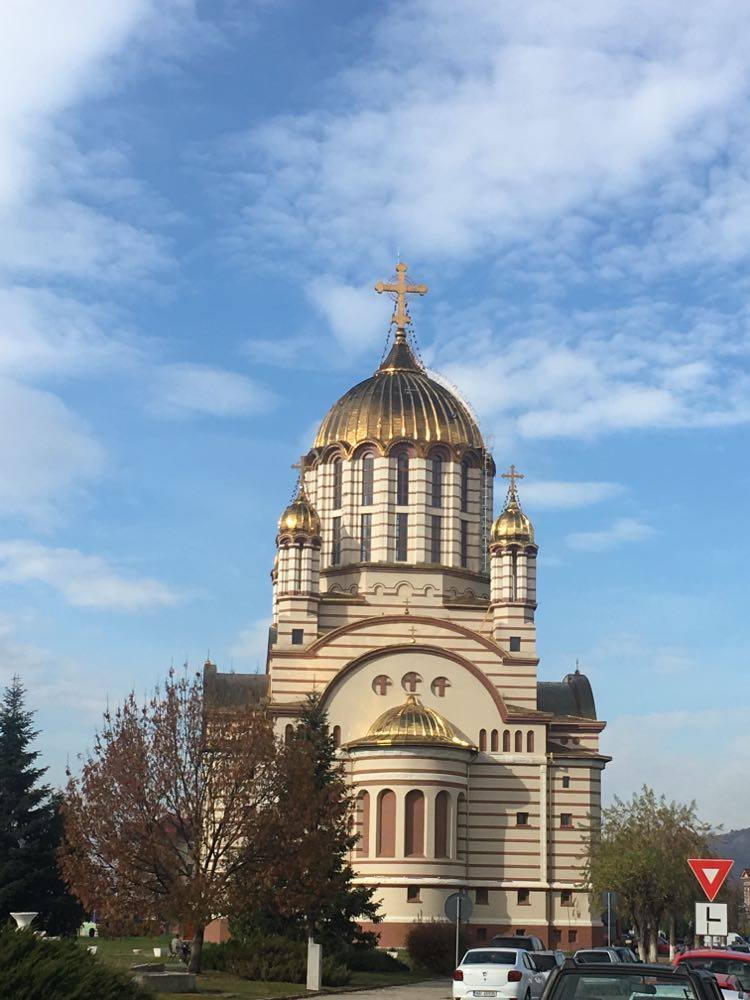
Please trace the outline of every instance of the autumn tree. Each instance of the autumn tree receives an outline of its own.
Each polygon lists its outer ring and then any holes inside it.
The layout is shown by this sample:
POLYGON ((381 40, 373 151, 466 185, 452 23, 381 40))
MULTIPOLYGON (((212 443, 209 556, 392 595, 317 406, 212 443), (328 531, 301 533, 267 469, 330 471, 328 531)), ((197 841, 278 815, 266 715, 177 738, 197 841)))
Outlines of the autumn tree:
POLYGON ((200 972, 204 928, 217 915, 229 912, 231 887, 245 868, 263 869, 264 834, 273 834, 265 814, 277 806, 277 749, 268 712, 259 706, 205 715, 201 675, 178 677, 171 671, 164 687, 142 706, 133 692, 118 710, 104 715, 104 723, 78 777, 69 776, 64 806, 65 841, 60 860, 68 883, 88 907, 114 919, 133 914, 175 922, 193 931, 190 971, 200 972))
POLYGON ((695 803, 684 805, 657 797, 651 788, 645 787, 626 802, 616 797, 612 806, 603 810, 601 832, 589 842, 586 874, 593 893, 613 891, 619 894, 618 910, 621 917, 633 925, 642 958, 655 962, 657 955, 658 930, 663 920, 669 925, 673 944, 675 920, 685 913, 695 895, 693 877, 686 863, 688 856, 707 856, 710 829, 697 818, 695 803))

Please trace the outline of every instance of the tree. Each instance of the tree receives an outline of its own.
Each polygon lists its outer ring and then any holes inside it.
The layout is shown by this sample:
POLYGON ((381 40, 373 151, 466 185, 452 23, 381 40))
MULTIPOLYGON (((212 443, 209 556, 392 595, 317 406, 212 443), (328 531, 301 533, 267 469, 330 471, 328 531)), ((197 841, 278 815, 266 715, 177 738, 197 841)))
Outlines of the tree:
POLYGON ((589 842, 586 874, 593 893, 616 891, 619 895, 618 911, 621 917, 632 923, 637 937, 641 957, 656 961, 658 932, 661 920, 668 921, 673 941, 675 920, 685 913, 694 894, 693 877, 686 863, 688 856, 707 856, 710 828, 697 819, 695 803, 684 805, 657 797, 651 788, 645 787, 628 801, 616 798, 613 805, 603 811, 601 833, 589 842))
POLYGON ((114 714, 106 712, 103 726, 78 778, 69 777, 64 805, 65 841, 61 856, 66 879, 85 904, 114 919, 135 914, 179 923, 193 932, 190 971, 200 971, 204 929, 214 916, 229 912, 231 886, 245 867, 263 868, 264 834, 273 834, 264 816, 275 802, 277 748, 270 719, 264 707, 247 707, 205 716, 201 675, 176 677, 171 671, 162 692, 140 707, 133 692, 114 714))
POLYGON ((0 922, 7 922, 10 912, 35 910, 40 913, 35 925, 54 935, 73 933, 81 925, 83 910, 79 903, 68 891, 60 875, 55 855, 61 839, 60 797, 41 781, 47 769, 35 766, 40 754, 30 748, 38 734, 32 727, 33 713, 25 708, 25 690, 19 678, 15 676, 10 686, 5 689, 0 709, 0 922))
POLYGON ((327 715, 318 695, 310 694, 307 698, 291 737, 282 749, 278 793, 274 814, 269 814, 269 820, 277 831, 277 853, 251 885, 240 885, 240 895, 249 902, 233 925, 242 934, 253 929, 301 937, 313 934, 331 947, 347 945, 375 946, 376 935, 361 930, 357 920, 377 922, 381 919, 372 889, 354 884, 354 873, 347 858, 357 839, 350 831, 352 799, 328 724, 327 715))

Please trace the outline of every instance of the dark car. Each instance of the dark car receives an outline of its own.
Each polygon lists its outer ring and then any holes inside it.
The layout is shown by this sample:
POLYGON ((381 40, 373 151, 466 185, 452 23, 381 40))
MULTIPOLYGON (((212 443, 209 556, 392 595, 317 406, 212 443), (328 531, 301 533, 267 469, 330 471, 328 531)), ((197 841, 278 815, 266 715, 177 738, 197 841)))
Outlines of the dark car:
POLYGON ((492 938, 490 945, 494 948, 503 948, 522 949, 530 952, 543 951, 547 951, 546 947, 538 937, 531 935, 499 935, 492 938))
POLYGON ((552 971, 540 1000, 725 1000, 713 975, 706 971, 684 966, 647 965, 642 963, 600 964, 580 964, 568 958, 564 965, 552 971))

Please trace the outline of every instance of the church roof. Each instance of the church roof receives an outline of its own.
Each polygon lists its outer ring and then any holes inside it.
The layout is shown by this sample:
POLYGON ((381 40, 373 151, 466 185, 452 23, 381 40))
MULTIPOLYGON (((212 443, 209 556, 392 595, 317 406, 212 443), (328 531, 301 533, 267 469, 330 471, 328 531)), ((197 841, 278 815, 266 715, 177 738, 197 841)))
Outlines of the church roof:
POLYGON ((597 716, 593 693, 588 678, 577 670, 573 673, 566 675, 561 682, 553 682, 543 681, 537 683, 537 706, 540 710, 551 713, 555 716, 569 716, 596 720, 597 716))
POLYGON ((348 746, 368 746, 419 745, 428 744, 475 750, 475 746, 446 719, 436 711, 422 704, 415 695, 409 695, 405 703, 387 710, 379 716, 371 726, 366 736, 350 742, 348 746))
POLYGON ((262 702, 268 696, 269 684, 269 677, 264 674, 230 673, 219 673, 215 665, 207 661, 204 667, 203 684, 205 705, 208 710, 235 709, 262 702))
POLYGON ((307 496, 302 482, 300 482, 297 495, 293 501, 289 504, 282 514, 278 524, 279 536, 304 534, 312 536, 320 536, 321 524, 319 516, 307 496))

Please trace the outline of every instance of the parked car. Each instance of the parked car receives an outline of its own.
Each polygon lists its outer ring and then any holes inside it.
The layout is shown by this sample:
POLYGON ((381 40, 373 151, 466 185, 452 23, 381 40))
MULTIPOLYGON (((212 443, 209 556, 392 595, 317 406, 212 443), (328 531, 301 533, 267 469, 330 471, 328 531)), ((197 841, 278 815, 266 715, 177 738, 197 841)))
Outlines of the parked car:
POLYGON ((711 1000, 725 1000, 712 974, 686 965, 676 966, 624 963, 605 963, 582 964, 567 959, 564 965, 553 971, 549 977, 543 994, 542 1000, 624 1000, 711 1000))
POLYGON ((641 961, 637 954, 629 947, 625 946, 613 946, 613 950, 618 954, 621 962, 638 963, 641 961))
POLYGON ((608 947, 598 947, 600 948, 583 949, 575 952, 573 957, 576 962, 582 964, 619 964, 622 960, 616 948, 608 947))
POLYGON ((745 991, 750 991, 750 954, 731 950, 715 949, 693 949, 675 957, 674 966, 687 965, 692 968, 708 970, 713 973, 736 976, 745 991))
POLYGON ((539 937, 531 935, 498 935, 491 938, 490 947, 495 947, 517 949, 522 949, 530 952, 547 951, 546 947, 539 937))
POLYGON ((452 995, 455 1000, 479 998, 504 998, 512 1000, 538 1000, 544 988, 546 976, 535 969, 530 953, 523 949, 493 948, 471 949, 467 951, 453 974, 452 995))
POLYGON ((565 953, 559 950, 554 950, 550 951, 539 951, 531 953, 532 962, 538 972, 544 976, 545 982, 553 970, 564 963, 565 959, 565 953))
POLYGON ((743 1000, 746 995, 738 978, 734 975, 729 975, 718 973, 714 973, 717 983, 724 994, 726 1000, 743 1000))

